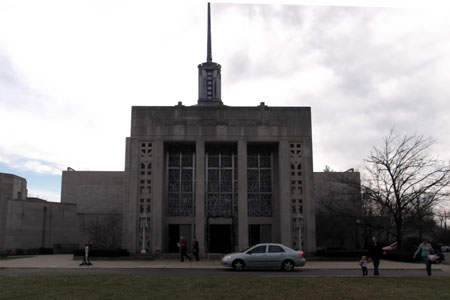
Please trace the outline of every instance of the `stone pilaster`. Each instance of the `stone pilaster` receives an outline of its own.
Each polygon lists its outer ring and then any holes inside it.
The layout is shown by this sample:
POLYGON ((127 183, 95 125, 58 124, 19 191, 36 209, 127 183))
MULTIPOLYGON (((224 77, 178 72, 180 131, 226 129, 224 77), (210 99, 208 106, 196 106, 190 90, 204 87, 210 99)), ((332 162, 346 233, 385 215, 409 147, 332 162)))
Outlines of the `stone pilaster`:
POLYGON ((243 250, 248 248, 249 241, 248 232, 248 215, 247 184, 247 142, 244 140, 240 140, 238 143, 238 237, 239 245, 237 250, 243 250))
POLYGON ((203 256, 205 255, 205 249, 206 245, 205 236, 205 175, 205 145, 204 141, 197 141, 196 144, 195 177, 195 235, 199 243, 200 247, 200 255, 203 256))
POLYGON ((137 240, 139 231, 138 224, 138 188, 137 184, 138 180, 138 176, 139 160, 137 159, 139 156, 139 140, 131 138, 127 139, 127 149, 126 168, 127 176, 125 184, 126 184, 126 196, 124 205, 123 230, 123 244, 126 249, 132 253, 137 253, 137 240))
POLYGON ((163 230, 164 226, 163 219, 165 215, 163 210, 164 192, 164 172, 165 168, 164 163, 164 142, 161 140, 157 140, 153 142, 153 161, 152 202, 152 216, 151 220, 152 232, 151 242, 152 246, 152 251, 155 255, 159 251, 163 251, 163 230))
POLYGON ((292 223, 291 206, 290 204, 291 200, 290 184, 289 180, 290 176, 289 149, 289 143, 286 141, 279 141, 279 174, 278 176, 280 208, 280 231, 281 243, 290 247, 292 247, 292 238, 291 227, 292 223))
POLYGON ((315 210, 314 192, 313 189, 314 185, 313 178, 313 160, 312 145, 312 141, 313 140, 309 139, 304 142, 303 160, 304 162, 304 181, 303 185, 304 199, 303 216, 304 214, 304 230, 305 234, 304 241, 304 251, 311 253, 316 251, 316 233, 315 210))

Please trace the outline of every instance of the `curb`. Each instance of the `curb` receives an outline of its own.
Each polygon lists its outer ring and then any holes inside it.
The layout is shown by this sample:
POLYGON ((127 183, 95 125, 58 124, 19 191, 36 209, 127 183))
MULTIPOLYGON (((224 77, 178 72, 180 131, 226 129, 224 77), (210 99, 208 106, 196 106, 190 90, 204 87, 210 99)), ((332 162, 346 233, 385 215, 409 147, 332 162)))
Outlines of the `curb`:
MULTIPOLYGON (((174 270, 172 269, 181 270, 231 270, 231 268, 225 267, 122 267, 110 266, 106 267, 88 266, 59 267, 22 267, 12 266, 10 267, 0 267, 0 270, 9 269, 43 269, 66 270, 79 270, 83 269, 106 270, 110 269, 123 270, 174 270)), ((343 267, 330 268, 312 267, 297 267, 296 270, 309 270, 307 271, 316 270, 353 270, 358 271, 361 269, 357 267, 351 267, 347 268, 343 267)), ((423 270, 424 268, 419 267, 415 268, 389 267, 381 268, 379 270, 397 270, 401 271, 418 270, 423 270)), ((433 268, 436 270, 440 270, 446 272, 450 272, 443 268, 433 268)))

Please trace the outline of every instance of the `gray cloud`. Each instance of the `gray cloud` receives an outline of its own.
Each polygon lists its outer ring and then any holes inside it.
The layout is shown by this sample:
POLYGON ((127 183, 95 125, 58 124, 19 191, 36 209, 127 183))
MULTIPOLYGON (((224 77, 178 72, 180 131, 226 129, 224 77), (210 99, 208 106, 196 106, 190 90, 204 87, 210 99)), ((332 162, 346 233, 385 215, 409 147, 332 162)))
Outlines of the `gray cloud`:
MULTIPOLYGON (((213 4, 213 58, 222 65, 222 91, 226 105, 257 105, 261 100, 270 106, 312 106, 315 170, 322 170, 326 163, 338 171, 359 165, 370 150, 394 126, 401 131, 418 131, 439 140, 444 150, 450 147, 448 132, 450 62, 448 55, 450 31, 444 20, 417 18, 417 13, 401 10, 372 8, 213 4)), ((129 115, 126 110, 130 105, 174 105, 178 101, 191 104, 196 103, 196 65, 205 59, 205 14, 196 12, 202 5, 185 11, 135 7, 116 4, 117 8, 102 12, 102 27, 94 10, 88 14, 82 27, 78 27, 78 19, 68 12, 65 16, 71 21, 61 25, 60 36, 66 43, 52 45, 53 37, 45 36, 37 51, 25 51, 22 44, 12 44, 28 55, 28 62, 36 60, 36 52, 45 55, 50 63, 54 55, 65 54, 57 57, 57 63, 45 70, 47 82, 59 89, 48 93, 58 100, 53 102, 42 90, 37 91, 28 84, 28 79, 5 53, 0 53, 0 110, 11 112, 24 111, 15 118, 33 117, 36 124, 45 118, 45 127, 29 126, 33 136, 54 128, 51 117, 58 116, 58 143, 53 143, 51 150, 41 151, 36 159, 55 168, 59 167, 59 162, 83 168, 102 169, 123 164, 123 140, 128 131, 129 115), (53 165, 45 159, 46 153, 63 154, 53 165), (107 157, 103 145, 110 145, 107 157), (84 144, 93 145, 86 151, 84 144), (85 60, 75 60, 79 56, 85 60)), ((30 134, 29 128, 23 128, 21 134, 30 134)), ((52 135, 42 143, 52 144, 52 135)), ((36 34, 47 33, 40 27, 36 34)), ((28 137, 17 142, 26 144, 28 137)), ((33 147, 41 142, 34 139, 33 147)), ((57 30, 53 24, 46 25, 57 30)))
MULTIPOLYGON (((303 45, 298 47, 303 56, 313 53, 320 53, 320 59, 313 62, 331 70, 336 78, 336 86, 326 86, 309 95, 308 104, 312 106, 315 132, 315 150, 321 149, 324 157, 320 157, 320 161, 329 159, 328 164, 346 165, 357 164, 367 154, 373 144, 378 142, 394 126, 401 131, 419 131, 433 137, 446 135, 444 128, 449 128, 449 122, 442 124, 442 115, 450 111, 444 99, 450 95, 449 87, 436 83, 448 80, 448 60, 442 53, 448 40, 442 40, 446 32, 439 27, 437 34, 425 35, 429 24, 424 20, 416 20, 414 11, 399 20, 415 23, 413 28, 409 28, 408 24, 395 24, 395 14, 401 12, 387 9, 349 8, 310 8, 310 18, 306 27, 300 27, 303 45), (385 21, 401 28, 392 28, 396 35, 395 40, 376 40, 383 34, 376 25, 385 21), (441 122, 440 129, 437 122, 441 122)), ((290 67, 286 68, 287 73, 292 73, 292 64, 300 71, 302 66, 301 59, 294 59, 290 56, 290 67)), ((440 140, 449 145, 448 139, 440 140)))
POLYGON ((0 106, 5 110, 16 109, 14 110, 32 109, 38 111, 45 111, 48 103, 42 94, 31 89, 26 83, 21 80, 22 76, 18 73, 8 56, 0 50, 0 106))

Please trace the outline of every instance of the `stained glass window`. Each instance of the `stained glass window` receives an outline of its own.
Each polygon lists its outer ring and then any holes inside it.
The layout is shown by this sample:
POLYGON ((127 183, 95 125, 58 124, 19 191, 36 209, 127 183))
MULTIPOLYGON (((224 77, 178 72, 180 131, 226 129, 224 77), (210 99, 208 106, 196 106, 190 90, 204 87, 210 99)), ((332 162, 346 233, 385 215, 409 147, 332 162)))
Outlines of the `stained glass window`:
POLYGON ((194 174, 194 165, 195 161, 194 148, 188 145, 182 145, 178 146, 174 146, 168 147, 167 154, 167 180, 168 202, 168 216, 193 216, 194 206, 193 202, 194 194, 195 177, 194 174))
POLYGON ((266 151, 262 152, 258 152, 256 149, 252 151, 249 151, 247 161, 247 172, 248 204, 248 217, 268 217, 272 216, 272 154, 266 151))
POLYGON ((205 156, 207 173, 207 194, 206 198, 207 204, 207 213, 209 217, 232 217, 237 211, 237 159, 235 153, 227 147, 220 148, 210 147, 208 152, 205 156))

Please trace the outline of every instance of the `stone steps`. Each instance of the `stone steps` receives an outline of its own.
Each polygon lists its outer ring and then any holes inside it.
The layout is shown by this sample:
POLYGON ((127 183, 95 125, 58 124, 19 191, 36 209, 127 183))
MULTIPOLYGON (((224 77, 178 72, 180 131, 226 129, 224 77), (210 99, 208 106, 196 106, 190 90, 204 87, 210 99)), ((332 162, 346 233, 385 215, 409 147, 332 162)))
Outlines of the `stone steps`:
MULTIPOLYGON (((155 259, 160 260, 179 260, 180 258, 180 254, 178 253, 162 253, 156 258, 155 256, 155 259)), ((210 253, 205 256, 200 256, 200 259, 203 260, 220 260, 223 256, 225 254, 217 253, 210 253)), ((192 253, 187 253, 191 258, 193 257, 192 253)))

